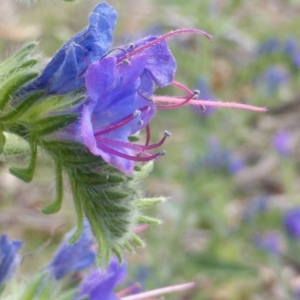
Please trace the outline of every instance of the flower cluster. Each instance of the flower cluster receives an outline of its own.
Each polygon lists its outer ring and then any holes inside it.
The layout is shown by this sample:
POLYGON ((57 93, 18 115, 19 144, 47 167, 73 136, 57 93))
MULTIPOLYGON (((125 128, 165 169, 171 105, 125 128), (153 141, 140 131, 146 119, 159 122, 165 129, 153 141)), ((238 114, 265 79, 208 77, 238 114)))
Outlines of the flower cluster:
MULTIPOLYGON (((160 36, 150 36, 118 48, 112 48, 114 30, 118 15, 112 6, 103 1, 95 7, 89 18, 89 25, 64 44, 42 70, 32 54, 33 45, 29 45, 16 54, 12 61, 24 67, 14 67, 0 66, 0 70, 13 75, 1 86, 0 105, 0 118, 1 126, 0 145, 5 153, 11 134, 26 140, 29 145, 31 158, 27 168, 11 167, 10 172, 28 183, 34 175, 38 151, 40 147, 53 160, 56 170, 56 200, 42 210, 45 214, 54 213, 60 209, 63 197, 63 173, 67 174, 74 200, 78 221, 78 226, 71 240, 74 242, 80 238, 84 229, 84 215, 88 218, 94 235, 98 243, 98 258, 100 264, 107 264, 113 252, 122 260, 121 249, 133 249, 131 244, 144 245, 132 230, 139 224, 158 224, 159 220, 142 215, 140 209, 162 202, 163 198, 145 198, 137 186, 138 180, 148 174, 151 169, 151 162, 163 155, 165 151, 157 150, 171 134, 166 130, 161 140, 155 143, 151 142, 150 123, 158 110, 173 109, 187 105, 242 108, 263 111, 263 109, 235 103, 225 103, 197 99, 199 91, 193 91, 182 84, 175 81, 176 62, 165 40, 176 35, 190 33, 201 35, 211 40, 211 35, 196 29, 179 29, 160 36), (158 96, 155 90, 169 85, 173 86, 187 94, 180 97, 158 96), (137 143, 140 130, 146 130, 145 143, 137 143)), ((55 264, 51 267, 58 277, 62 276, 62 272, 56 269, 55 264)))

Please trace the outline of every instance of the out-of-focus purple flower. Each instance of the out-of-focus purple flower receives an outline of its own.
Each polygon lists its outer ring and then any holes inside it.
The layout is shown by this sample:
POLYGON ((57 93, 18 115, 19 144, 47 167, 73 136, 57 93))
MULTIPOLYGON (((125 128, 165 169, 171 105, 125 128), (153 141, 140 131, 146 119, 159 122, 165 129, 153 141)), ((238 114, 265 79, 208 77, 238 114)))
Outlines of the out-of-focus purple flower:
POLYGON ((292 37, 288 37, 283 46, 283 53, 289 57, 292 58, 296 53, 298 47, 298 43, 296 38, 292 37))
POLYGON ((224 147, 220 144, 219 140, 214 137, 207 140, 207 150, 205 155, 200 159, 196 165, 201 168, 222 169, 226 169, 230 174, 235 174, 244 168, 246 163, 242 158, 237 156, 230 150, 224 147))
POLYGON ((68 233, 65 237, 60 246, 55 254, 53 259, 48 268, 51 274, 58 280, 70 273, 77 272, 93 265, 96 257, 95 241, 88 222, 89 221, 85 220, 84 225, 84 229, 81 237, 77 242, 73 244, 69 244, 69 239, 74 235, 74 230, 68 233))
POLYGON ((269 38, 263 42, 259 45, 257 50, 256 52, 258 56, 266 55, 274 53, 279 51, 281 47, 280 42, 277 38, 271 37, 273 38, 269 38))
POLYGON ((300 51, 299 51, 295 54, 294 59, 294 63, 296 67, 300 69, 300 51))
POLYGON ((280 156, 285 157, 289 156, 291 152, 291 148, 290 137, 289 132, 285 130, 278 130, 273 137, 273 146, 277 152, 280 156))
POLYGON ((265 194, 263 194, 256 197, 253 199, 251 199, 245 208, 242 219, 246 222, 248 222, 252 220, 257 215, 266 211, 268 207, 268 196, 265 194))
POLYGON ((87 296, 89 300, 97 300, 101 299, 106 300, 117 300, 119 299, 114 292, 115 287, 121 282, 123 281, 127 274, 127 265, 124 261, 122 264, 119 264, 118 260, 114 257, 111 261, 107 269, 103 270, 99 269, 93 269, 86 277, 82 282, 79 288, 79 292, 73 300, 85 299, 83 298, 87 296))
POLYGON ((89 65, 93 62, 100 60, 109 50, 113 41, 113 32, 117 18, 117 14, 113 7, 104 2, 97 5, 89 17, 89 26, 84 29, 73 37, 60 48, 44 69, 39 77, 22 89, 21 93, 29 92, 40 89, 45 89, 48 94, 65 94, 78 89, 84 87, 84 75, 89 65))
MULTIPOLYGON (((202 100, 212 100, 212 101, 216 99, 214 95, 212 93, 208 85, 208 83, 205 79, 201 78, 197 81, 197 88, 200 92, 199 98, 202 100)), ((216 107, 212 107, 212 106, 205 107, 204 111, 198 106, 192 106, 193 110, 203 116, 207 117, 214 113, 214 112, 216 109, 216 107)))
POLYGON ((300 239, 300 207, 295 207, 287 211, 283 219, 283 224, 286 231, 289 236, 294 239, 300 239))
POLYGON ((278 232, 265 232, 267 233, 259 234, 255 235, 253 240, 256 247, 261 250, 265 251, 271 254, 276 255, 280 253, 281 249, 281 245, 280 236, 278 232))
POLYGON ((10 240, 7 235, 2 235, 0 238, 0 286, 4 284, 10 279, 14 272, 16 268, 19 264, 21 260, 21 256, 17 254, 23 243, 21 240, 10 240))
POLYGON ((258 76, 255 83, 262 87, 269 96, 273 95, 277 92, 279 87, 287 83, 290 79, 290 74, 288 70, 283 66, 279 65, 272 65, 267 68, 266 68, 264 72, 258 76))

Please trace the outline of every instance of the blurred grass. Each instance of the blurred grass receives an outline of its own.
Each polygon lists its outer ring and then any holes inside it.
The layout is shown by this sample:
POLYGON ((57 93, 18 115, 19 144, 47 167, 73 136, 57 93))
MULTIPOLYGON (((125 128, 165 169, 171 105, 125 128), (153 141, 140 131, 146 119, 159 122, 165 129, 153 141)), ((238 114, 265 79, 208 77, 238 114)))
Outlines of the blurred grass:
MULTIPOLYGON (((170 200, 157 208, 152 214, 164 220, 163 226, 150 228, 143 236, 147 242, 147 249, 137 249, 138 255, 128 255, 132 281, 140 266, 146 266, 148 276, 146 283, 147 289, 188 281, 196 281, 196 287, 193 291, 168 297, 166 299, 238 299, 290 299, 285 294, 284 285, 294 289, 292 283, 300 276, 293 267, 256 249, 252 239, 256 234, 273 230, 282 231, 282 215, 285 210, 299 201, 299 88, 300 78, 299 69, 291 66, 284 54, 257 56, 256 51, 260 43, 272 37, 284 42, 288 37, 294 37, 300 50, 299 31, 299 18, 300 6, 298 1, 229 1, 133 0, 108 2, 116 7, 119 17, 115 37, 116 45, 130 42, 154 30, 162 32, 183 27, 196 27, 216 36, 212 44, 203 37, 188 35, 172 39, 169 43, 178 63, 176 80, 197 89, 197 80, 202 77, 207 80, 214 95, 219 99, 269 107, 270 113, 265 114, 229 109, 219 109, 208 118, 197 114, 188 107, 173 111, 160 111, 152 124, 152 141, 159 139, 164 129, 170 130, 173 135, 164 146, 168 154, 156 162, 154 171, 144 184, 146 194, 170 196, 170 200), (207 152, 207 142, 210 137, 218 139, 222 145, 242 157, 247 163, 242 171, 232 174, 222 168, 203 167, 200 162, 207 152), (275 63, 283 66, 289 70, 291 76, 290 81, 271 96, 254 83, 260 73, 275 63), (294 141, 290 157, 283 159, 279 157, 272 145, 272 138, 275 132, 283 128, 290 131, 294 141), (262 212, 254 212, 254 217, 246 223, 243 218, 254 198, 265 194, 269 206, 262 212), (278 276, 278 264, 293 275, 278 276), (283 105, 283 109, 276 114, 272 110, 283 105), (288 109, 290 103, 296 104, 295 109, 288 109)), ((45 265, 63 233, 75 223, 72 204, 68 196, 61 213, 53 216, 44 216, 37 210, 51 201, 51 186, 53 179, 50 168, 42 158, 38 173, 33 182, 28 186, 7 175, 7 169, 2 170, 0 231, 26 240, 24 265, 26 272, 33 272, 36 265, 45 265)), ((73 3, 62 3, 58 1, 43 1, 32 7, 24 7, 12 1, 9 10, 12 17, 3 19, 0 25, 0 49, 4 57, 26 40, 35 39, 40 41, 39 49, 48 56, 53 55, 60 45, 87 24, 87 16, 97 2, 92 0, 73 3), (5 28, 12 28, 12 36, 6 34, 5 28), (26 35, 19 30, 27 28, 26 35)), ((175 89, 167 88, 163 93, 176 94, 175 89)))

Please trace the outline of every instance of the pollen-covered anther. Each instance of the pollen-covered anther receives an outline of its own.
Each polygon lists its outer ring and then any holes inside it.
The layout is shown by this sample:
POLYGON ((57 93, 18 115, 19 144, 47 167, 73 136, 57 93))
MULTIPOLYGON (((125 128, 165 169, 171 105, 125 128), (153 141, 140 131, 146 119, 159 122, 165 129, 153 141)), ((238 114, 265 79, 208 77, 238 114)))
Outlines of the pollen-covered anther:
POLYGON ((122 63, 129 66, 131 65, 131 63, 129 59, 124 59, 122 63))
POLYGON ((156 158, 159 158, 165 155, 166 153, 165 149, 164 151, 163 149, 159 154, 160 154, 160 156, 156 158))
POLYGON ((206 107, 203 105, 199 105, 199 107, 202 113, 206 111, 206 107))
POLYGON ((139 110, 135 110, 133 113, 133 117, 136 118, 140 116, 141 115, 141 111, 139 110))
POLYGON ((166 137, 170 137, 171 136, 171 132, 170 132, 167 130, 164 131, 164 136, 166 137))
POLYGON ((197 99, 200 94, 200 90, 194 90, 193 92, 194 96, 193 99, 197 99))

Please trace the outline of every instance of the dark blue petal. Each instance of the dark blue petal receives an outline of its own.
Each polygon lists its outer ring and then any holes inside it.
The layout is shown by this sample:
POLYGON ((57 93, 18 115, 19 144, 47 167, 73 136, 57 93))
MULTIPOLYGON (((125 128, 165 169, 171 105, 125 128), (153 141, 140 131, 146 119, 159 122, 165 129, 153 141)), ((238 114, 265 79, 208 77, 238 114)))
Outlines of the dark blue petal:
POLYGON ((2 235, 0 238, 0 286, 6 282, 10 279, 17 266, 20 262, 20 257, 17 253, 21 247, 23 243, 22 241, 18 240, 10 240, 7 235, 2 235))
POLYGON ((94 264, 96 252, 93 248, 95 241, 88 222, 89 221, 85 220, 83 233, 79 241, 74 244, 69 244, 69 240, 74 233, 73 231, 66 235, 61 245, 57 251, 51 263, 48 267, 52 275, 57 279, 59 279, 69 274, 70 273, 79 271, 83 269, 91 266, 94 264))
POLYGON ((89 26, 70 39, 70 40, 61 47, 47 65, 40 76, 21 91, 22 93, 31 91, 35 89, 46 89, 49 94, 64 94, 78 89, 84 86, 84 74, 90 64, 95 61, 100 60, 109 50, 113 41, 112 35, 114 30, 117 17, 117 14, 113 8, 104 2, 97 5, 89 17, 89 26))

